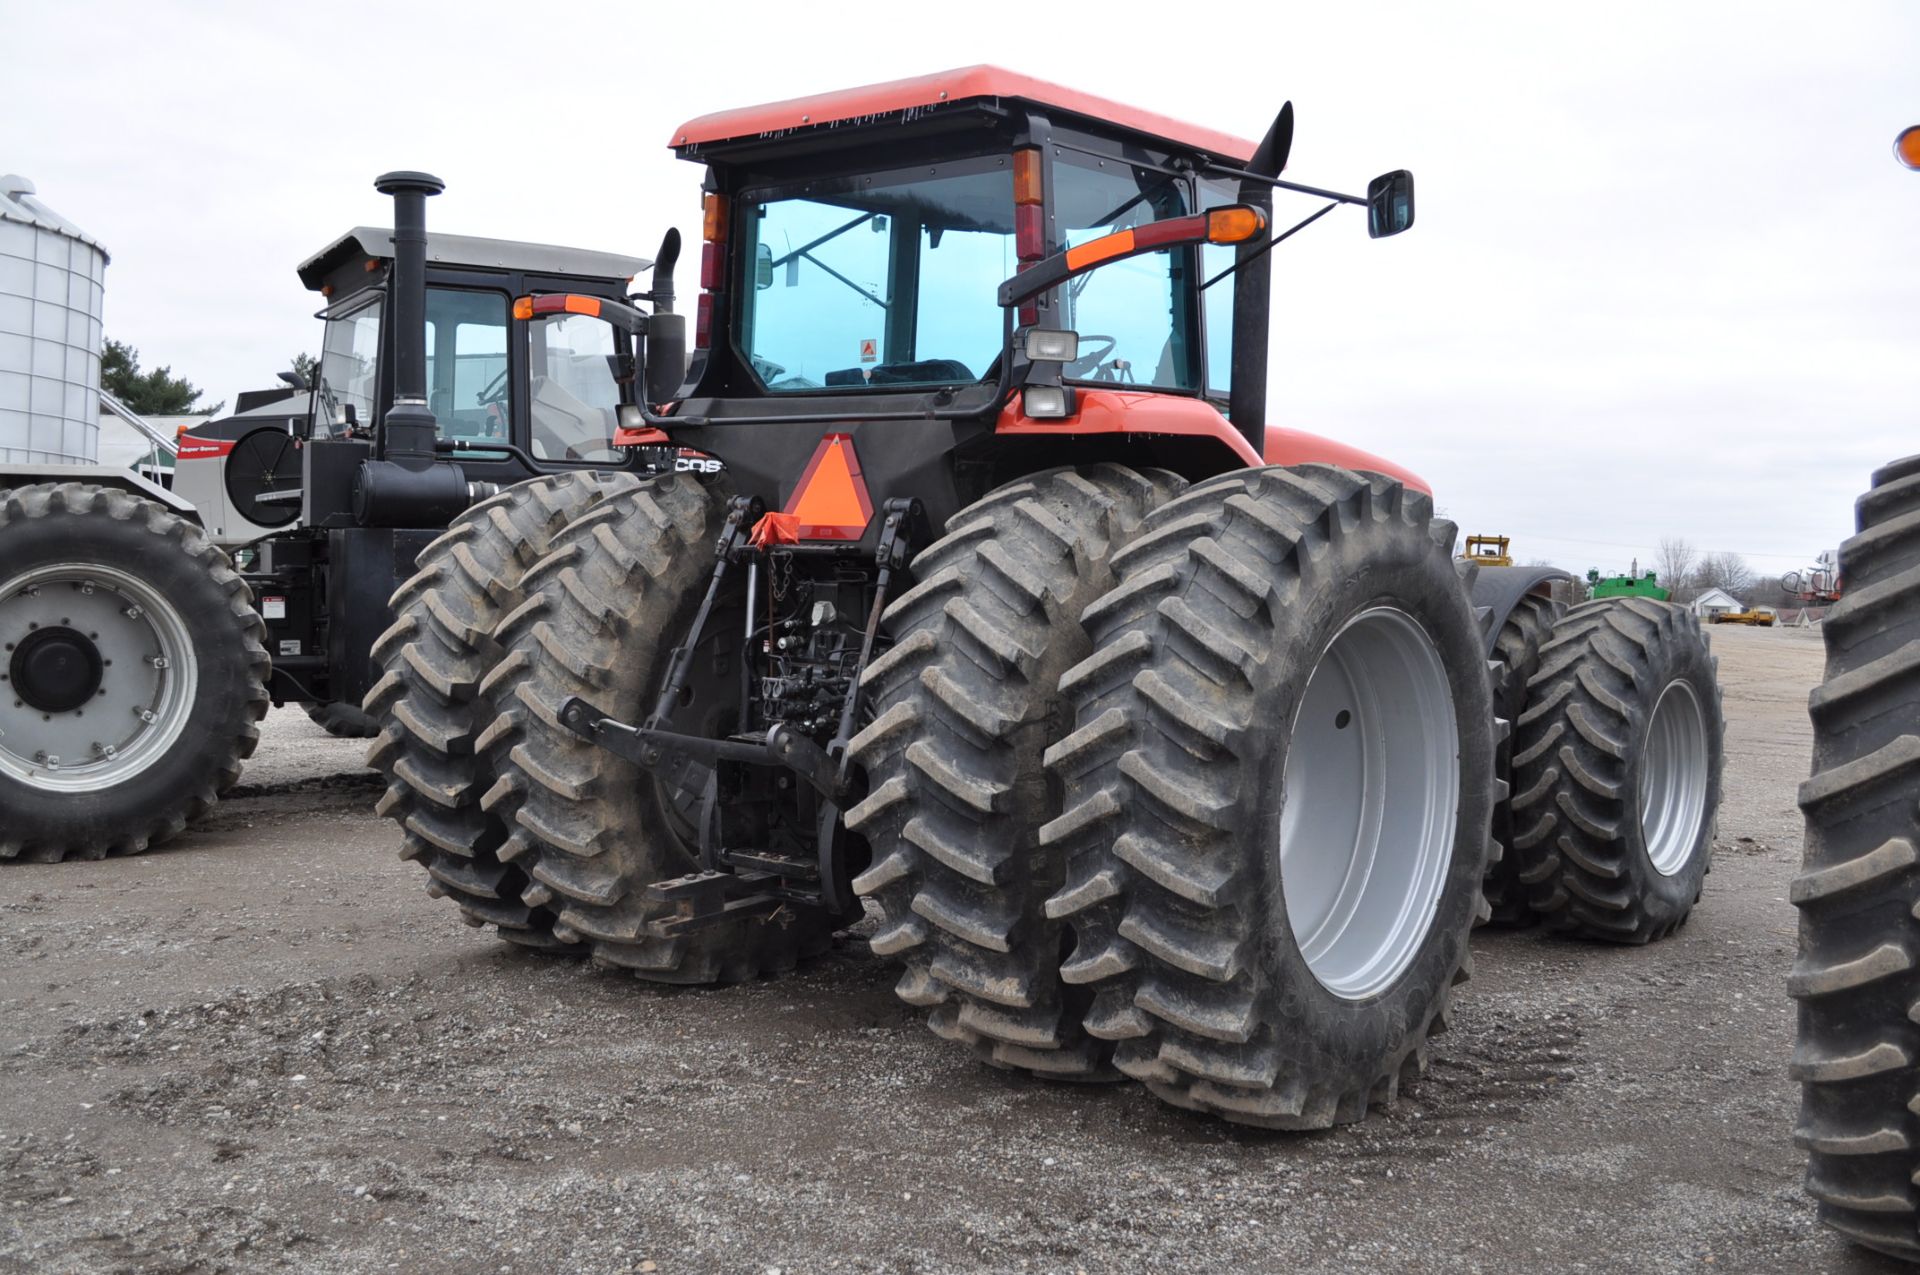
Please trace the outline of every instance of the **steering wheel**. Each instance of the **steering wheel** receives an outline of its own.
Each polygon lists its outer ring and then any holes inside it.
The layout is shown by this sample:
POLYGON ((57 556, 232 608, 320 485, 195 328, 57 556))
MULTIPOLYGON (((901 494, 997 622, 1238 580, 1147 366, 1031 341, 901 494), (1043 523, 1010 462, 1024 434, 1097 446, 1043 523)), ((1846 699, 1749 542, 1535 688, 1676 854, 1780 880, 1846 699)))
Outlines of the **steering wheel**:
POLYGON ((1082 352, 1080 356, 1068 364, 1065 370, 1068 376, 1081 378, 1095 371, 1113 352, 1117 345, 1117 339, 1112 336, 1097 334, 1081 334, 1079 339, 1082 352), (1083 353, 1090 342, 1105 343, 1092 354, 1083 353))
POLYGON ((506 401, 509 370, 504 369, 476 395, 475 402, 477 406, 488 406, 506 401))

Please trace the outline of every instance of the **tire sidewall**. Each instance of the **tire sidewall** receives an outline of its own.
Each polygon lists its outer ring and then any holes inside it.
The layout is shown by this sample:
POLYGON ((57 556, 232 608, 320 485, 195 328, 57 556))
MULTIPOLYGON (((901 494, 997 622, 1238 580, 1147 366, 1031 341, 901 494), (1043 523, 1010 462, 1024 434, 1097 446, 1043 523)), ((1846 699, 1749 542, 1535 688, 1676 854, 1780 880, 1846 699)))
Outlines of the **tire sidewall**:
POLYGON ((1248 754, 1248 789, 1262 794, 1251 835, 1259 849, 1263 880, 1255 896, 1258 980, 1279 994, 1275 1035, 1344 1069, 1375 1070, 1406 1048, 1443 1001, 1462 962, 1478 904, 1487 855, 1493 762, 1491 690, 1478 627, 1444 547, 1436 548, 1425 527, 1389 520, 1370 554, 1361 548, 1358 534, 1337 543, 1315 567, 1330 587, 1301 590, 1301 605, 1278 615, 1267 683, 1258 689, 1256 721, 1285 725, 1253 735, 1261 743, 1248 754), (1327 989, 1308 967, 1288 919, 1277 853, 1293 719, 1314 669, 1336 634, 1356 615, 1382 605, 1400 610, 1420 624, 1439 654, 1454 704, 1460 787, 1451 855, 1439 892, 1434 920, 1412 961, 1387 989, 1363 1000, 1348 1000, 1327 989))

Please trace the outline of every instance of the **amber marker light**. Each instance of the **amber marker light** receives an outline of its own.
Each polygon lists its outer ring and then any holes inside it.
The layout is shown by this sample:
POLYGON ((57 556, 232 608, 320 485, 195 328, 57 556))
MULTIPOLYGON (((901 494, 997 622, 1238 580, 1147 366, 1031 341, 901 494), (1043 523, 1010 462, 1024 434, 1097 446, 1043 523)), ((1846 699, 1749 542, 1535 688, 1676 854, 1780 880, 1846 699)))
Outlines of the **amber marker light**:
POLYGON ((1894 154, 1901 164, 1911 170, 1920 171, 1920 124, 1906 128, 1898 135, 1894 143, 1894 154))
POLYGON ((1207 214, 1207 237, 1209 242, 1216 244, 1239 243, 1255 237, 1266 227, 1266 218, 1260 210, 1243 204, 1214 209, 1207 214))

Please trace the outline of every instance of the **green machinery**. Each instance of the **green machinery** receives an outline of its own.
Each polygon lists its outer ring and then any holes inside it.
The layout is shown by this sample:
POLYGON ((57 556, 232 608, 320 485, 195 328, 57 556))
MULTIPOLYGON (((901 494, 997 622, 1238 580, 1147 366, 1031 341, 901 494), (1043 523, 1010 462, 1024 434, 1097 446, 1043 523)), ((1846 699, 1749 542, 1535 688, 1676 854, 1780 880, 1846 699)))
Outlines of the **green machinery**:
POLYGON ((1658 585, 1655 572, 1648 571, 1641 575, 1626 574, 1602 577, 1596 569, 1590 569, 1586 575, 1590 596, 1595 599, 1613 597, 1646 597, 1663 601, 1670 600, 1670 591, 1658 585))

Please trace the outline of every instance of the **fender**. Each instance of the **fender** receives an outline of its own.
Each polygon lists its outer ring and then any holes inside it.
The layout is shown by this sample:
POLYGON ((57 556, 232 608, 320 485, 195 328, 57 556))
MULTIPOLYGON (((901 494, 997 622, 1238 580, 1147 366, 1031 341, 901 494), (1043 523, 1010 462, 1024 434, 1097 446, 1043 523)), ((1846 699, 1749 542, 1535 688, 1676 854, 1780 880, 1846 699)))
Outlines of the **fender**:
POLYGON ((995 424, 995 434, 1011 436, 1078 436, 1116 434, 1179 436, 1206 440, 1228 450, 1243 466, 1325 464, 1383 474, 1431 497, 1432 487, 1412 471, 1364 450, 1300 430, 1272 427, 1266 431, 1265 456, 1255 452, 1245 436, 1231 425, 1218 409, 1200 398, 1135 390, 1116 390, 1076 385, 1076 415, 1066 420, 1037 420, 1024 416, 1017 396, 1007 403, 995 424))
MULTIPOLYGON (((1553 567, 1483 567, 1468 578, 1470 598, 1482 627, 1484 648, 1491 659, 1501 628, 1522 599, 1530 594, 1544 594, 1553 581, 1574 579, 1569 573, 1553 567)), ((1461 567, 1472 566, 1462 562, 1461 567)))

